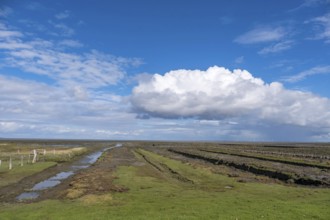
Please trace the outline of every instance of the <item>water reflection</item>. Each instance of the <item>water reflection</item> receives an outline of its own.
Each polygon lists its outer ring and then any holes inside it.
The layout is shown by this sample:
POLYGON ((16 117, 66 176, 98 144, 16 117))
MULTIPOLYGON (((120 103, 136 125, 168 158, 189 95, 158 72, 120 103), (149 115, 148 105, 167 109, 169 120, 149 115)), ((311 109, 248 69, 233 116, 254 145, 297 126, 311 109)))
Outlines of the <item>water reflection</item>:
POLYGON ((28 200, 32 199, 36 199, 39 195, 39 193, 35 192, 25 192, 21 194, 17 197, 15 198, 19 201, 28 200))

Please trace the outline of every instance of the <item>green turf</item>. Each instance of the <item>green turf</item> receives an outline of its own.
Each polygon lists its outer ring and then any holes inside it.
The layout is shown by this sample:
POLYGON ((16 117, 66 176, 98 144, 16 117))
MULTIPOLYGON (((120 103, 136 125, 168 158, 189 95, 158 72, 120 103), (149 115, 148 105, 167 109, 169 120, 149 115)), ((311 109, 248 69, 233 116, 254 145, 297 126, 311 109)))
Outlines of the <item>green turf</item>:
POLYGON ((232 178, 212 173, 208 170, 201 168, 194 168, 187 164, 165 158, 155 154, 143 151, 145 155, 154 160, 165 164, 187 178, 193 180, 195 184, 181 182, 165 174, 159 174, 152 166, 120 167, 116 173, 117 177, 116 184, 123 185, 129 188, 128 192, 112 194, 112 200, 85 204, 83 200, 63 201, 45 201, 31 204, 1 205, 0 210, 0 219, 129 219, 301 219, 329 219, 330 213, 330 190, 302 187, 290 187, 277 184, 247 183, 238 183, 232 178))

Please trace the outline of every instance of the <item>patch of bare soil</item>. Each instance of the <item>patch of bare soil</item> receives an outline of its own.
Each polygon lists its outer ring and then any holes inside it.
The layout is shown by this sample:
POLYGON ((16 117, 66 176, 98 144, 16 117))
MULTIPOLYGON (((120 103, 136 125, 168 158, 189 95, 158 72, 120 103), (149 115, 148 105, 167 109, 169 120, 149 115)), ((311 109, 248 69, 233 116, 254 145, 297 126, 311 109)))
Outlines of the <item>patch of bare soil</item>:
POLYGON ((100 195, 109 192, 124 192, 128 190, 128 188, 114 184, 113 181, 117 178, 114 173, 118 166, 127 166, 134 165, 136 159, 134 155, 129 148, 125 147, 118 148, 112 149, 104 153, 98 161, 90 167, 78 173, 52 189, 40 196, 40 200, 52 198, 53 199, 76 199, 88 195, 100 195))

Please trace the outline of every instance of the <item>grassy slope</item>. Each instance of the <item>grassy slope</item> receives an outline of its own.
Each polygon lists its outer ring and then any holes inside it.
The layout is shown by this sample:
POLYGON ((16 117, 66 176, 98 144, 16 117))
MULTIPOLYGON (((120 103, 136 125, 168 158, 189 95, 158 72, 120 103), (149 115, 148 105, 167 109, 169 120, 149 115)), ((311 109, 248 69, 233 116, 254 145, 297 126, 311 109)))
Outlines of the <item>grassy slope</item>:
POLYGON ((118 179, 116 183, 130 187, 129 192, 110 195, 96 197, 96 199, 84 198, 72 201, 46 201, 38 203, 29 204, 3 205, 0 209, 0 219, 71 219, 75 218, 84 219, 329 219, 330 189, 318 189, 298 187, 290 187, 279 185, 271 185, 255 183, 237 183, 231 178, 225 176, 212 174, 208 169, 197 168, 147 152, 143 151, 145 155, 155 160, 160 161, 196 183, 195 184, 183 183, 166 175, 160 175, 151 166, 129 167, 121 167, 117 172, 118 179), (234 187, 229 189, 228 185, 234 187))

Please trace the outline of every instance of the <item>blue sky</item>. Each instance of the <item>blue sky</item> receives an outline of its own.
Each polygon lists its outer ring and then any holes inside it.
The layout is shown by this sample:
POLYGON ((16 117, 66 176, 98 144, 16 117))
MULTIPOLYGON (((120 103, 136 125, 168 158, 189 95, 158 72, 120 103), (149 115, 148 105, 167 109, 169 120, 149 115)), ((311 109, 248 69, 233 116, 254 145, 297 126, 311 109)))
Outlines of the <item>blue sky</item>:
POLYGON ((90 1, 35 1, 1 0, 0 5, 0 137, 21 138, 145 139, 154 140, 207 140, 256 141, 330 141, 330 0, 265 1, 259 0, 244 1, 240 0, 226 1, 207 0, 203 1, 134 1, 130 0, 90 1))

